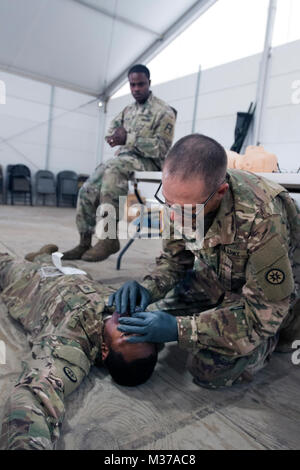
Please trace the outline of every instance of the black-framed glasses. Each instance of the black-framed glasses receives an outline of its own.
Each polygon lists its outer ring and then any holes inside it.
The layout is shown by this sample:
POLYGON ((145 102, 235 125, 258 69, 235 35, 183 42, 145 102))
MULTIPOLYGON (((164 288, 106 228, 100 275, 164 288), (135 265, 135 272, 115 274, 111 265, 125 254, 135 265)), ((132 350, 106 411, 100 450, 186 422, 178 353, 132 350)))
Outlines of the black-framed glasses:
MULTIPOLYGON (((175 205, 177 204, 171 205, 167 203, 168 202, 162 200, 158 195, 159 192, 162 186, 162 180, 154 196, 157 201, 161 204, 168 208, 170 210, 172 210, 181 214, 183 209, 180 205, 175 205)), ((217 188, 214 192, 212 192, 205 202, 198 204, 202 206, 201 207, 198 211, 194 212, 193 211, 193 216, 196 217, 202 212, 204 208, 217 192, 222 184, 227 180, 225 178, 224 180, 217 188)), ((186 210, 184 213, 186 214, 186 210)))

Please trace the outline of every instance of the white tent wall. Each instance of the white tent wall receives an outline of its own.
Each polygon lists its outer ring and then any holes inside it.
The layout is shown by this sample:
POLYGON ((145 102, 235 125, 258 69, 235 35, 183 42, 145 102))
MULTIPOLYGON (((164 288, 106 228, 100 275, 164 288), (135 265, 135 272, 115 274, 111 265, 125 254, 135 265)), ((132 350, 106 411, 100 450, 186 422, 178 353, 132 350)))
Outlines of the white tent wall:
MULTIPOLYGON (((7 164, 22 163, 28 165, 33 172, 46 168, 48 135, 48 125, 51 97, 51 86, 4 72, 0 72, 0 78, 6 85, 6 104, 0 104, 0 163, 4 168, 7 164)), ((91 173, 101 158, 99 150, 103 146, 103 162, 114 156, 114 151, 105 143, 96 147, 100 133, 99 109, 96 101, 85 106, 93 97, 64 89, 55 86, 54 95, 52 129, 49 148, 49 169, 55 173, 69 168, 79 173, 91 173)), ((201 72, 200 92, 197 107, 197 118, 195 130, 214 137, 229 149, 234 139, 234 129, 237 111, 246 111, 251 101, 255 101, 257 79, 260 59, 259 54, 201 72)), ((266 110, 263 118, 262 143, 268 150, 277 154, 281 168, 289 171, 296 170, 300 165, 300 139, 299 135, 300 113, 300 104, 292 103, 293 83, 300 79, 300 40, 274 49, 272 55, 269 80, 266 99, 266 110)), ((175 140, 191 132, 197 74, 193 74, 153 87, 153 92, 178 110, 175 140)), ((109 101, 106 119, 106 129, 113 117, 133 99, 130 94, 109 101)))
POLYGON ((46 84, 0 71, 0 80, 5 83, 6 91, 6 105, 0 105, 0 164, 4 167, 8 164, 22 163, 28 166, 33 173, 39 169, 45 169, 47 165, 47 147, 49 142, 49 150, 48 154, 49 162, 48 169, 56 173, 62 170, 71 169, 77 172, 91 173, 96 165, 96 157, 99 109, 96 101, 86 106, 83 105, 95 99, 87 95, 56 87, 54 89, 52 123, 52 128, 49 140, 49 123, 51 96, 51 86, 46 84))

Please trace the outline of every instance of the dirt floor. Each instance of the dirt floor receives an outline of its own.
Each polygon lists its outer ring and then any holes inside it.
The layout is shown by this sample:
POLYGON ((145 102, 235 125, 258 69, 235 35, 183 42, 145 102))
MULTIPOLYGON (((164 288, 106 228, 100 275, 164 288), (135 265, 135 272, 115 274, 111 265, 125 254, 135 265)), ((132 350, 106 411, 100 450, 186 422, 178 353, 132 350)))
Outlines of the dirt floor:
MULTIPOLYGON (((258 374, 253 382, 218 391, 212 391, 196 386, 185 367, 187 356, 175 343, 169 343, 159 355, 159 362, 151 379, 145 384, 134 389, 116 386, 104 369, 93 368, 91 373, 81 386, 66 402, 66 416, 58 449, 104 449, 109 450, 124 449, 183 450, 206 449, 300 449, 300 366, 292 365, 291 354, 274 353, 270 364, 258 374)), ((0 252, 8 252, 21 257, 47 243, 57 243, 61 252, 72 247, 79 241, 75 225, 75 210, 70 208, 15 206, 1 205, 0 210, 0 252)), ((130 279, 140 279, 153 265, 155 257, 160 253, 161 240, 136 240, 123 259, 121 271, 116 271, 117 254, 102 263, 77 262, 78 266, 88 271, 97 280, 117 286, 130 279)), ((25 334, 9 319, 4 307, 0 303, 0 333, 7 336, 7 365, 0 365, 0 418, 6 398, 21 369, 21 357, 28 348, 25 334)))

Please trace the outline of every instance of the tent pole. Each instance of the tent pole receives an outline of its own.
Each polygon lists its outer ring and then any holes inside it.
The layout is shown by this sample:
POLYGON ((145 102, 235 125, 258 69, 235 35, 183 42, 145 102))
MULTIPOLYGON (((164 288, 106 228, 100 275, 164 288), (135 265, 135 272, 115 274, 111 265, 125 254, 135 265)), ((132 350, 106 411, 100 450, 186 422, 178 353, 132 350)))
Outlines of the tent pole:
POLYGON ((107 107, 109 99, 108 97, 103 103, 99 110, 98 123, 97 149, 96 150, 96 166, 103 162, 103 155, 104 143, 105 131, 107 112, 107 107))
POLYGON ((192 128, 192 135, 195 131, 197 117, 197 113, 199 94, 200 89, 201 71, 201 65, 199 65, 198 74, 197 73, 196 84, 195 96, 194 105, 193 115, 192 128))
POLYGON ((263 116, 265 105, 265 97, 267 88, 270 62, 272 47, 273 32, 276 16, 277 4, 277 0, 270 0, 269 3, 268 16, 266 28, 265 40, 264 49, 261 60, 258 80, 257 84, 256 99, 256 111, 254 117, 253 141, 253 145, 258 145, 260 144, 263 116))

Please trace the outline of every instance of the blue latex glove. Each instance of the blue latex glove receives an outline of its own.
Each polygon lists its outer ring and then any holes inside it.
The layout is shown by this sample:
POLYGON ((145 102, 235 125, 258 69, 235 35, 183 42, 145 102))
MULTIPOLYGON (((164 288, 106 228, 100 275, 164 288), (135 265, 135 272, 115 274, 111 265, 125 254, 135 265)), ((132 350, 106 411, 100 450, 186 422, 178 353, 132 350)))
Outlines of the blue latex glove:
POLYGON ((116 329, 128 334, 137 334, 142 336, 129 336, 126 340, 131 343, 146 342, 164 343, 165 342, 178 341, 178 333, 176 317, 162 311, 154 311, 150 312, 139 312, 135 313, 130 317, 123 317, 119 318, 119 325, 116 329))
POLYGON ((116 311, 121 315, 128 313, 134 313, 138 306, 140 310, 144 311, 150 303, 151 299, 151 295, 149 291, 145 288, 135 281, 128 281, 116 292, 109 297, 108 308, 116 304, 116 311))

